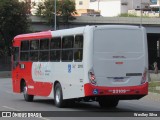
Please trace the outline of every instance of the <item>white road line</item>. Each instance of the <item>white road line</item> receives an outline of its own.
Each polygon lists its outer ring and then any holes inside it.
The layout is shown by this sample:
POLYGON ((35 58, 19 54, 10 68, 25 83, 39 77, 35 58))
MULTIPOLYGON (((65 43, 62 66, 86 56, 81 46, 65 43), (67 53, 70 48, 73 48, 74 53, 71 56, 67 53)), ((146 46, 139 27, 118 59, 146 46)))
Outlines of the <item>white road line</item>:
POLYGON ((46 120, 50 120, 50 119, 42 117, 38 117, 41 119, 46 120))
POLYGON ((6 106, 1 106, 3 107, 11 110, 20 111, 20 110, 10 107, 6 106))

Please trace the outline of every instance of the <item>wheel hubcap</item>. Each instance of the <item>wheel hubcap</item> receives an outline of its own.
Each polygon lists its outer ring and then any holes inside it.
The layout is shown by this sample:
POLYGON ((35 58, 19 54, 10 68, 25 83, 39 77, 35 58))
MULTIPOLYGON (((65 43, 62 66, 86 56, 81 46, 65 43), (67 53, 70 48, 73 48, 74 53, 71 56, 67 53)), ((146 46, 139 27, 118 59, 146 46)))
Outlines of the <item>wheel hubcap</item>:
POLYGON ((58 88, 56 91, 56 102, 59 103, 60 101, 60 90, 58 88))
POLYGON ((27 93, 27 86, 24 86, 23 92, 25 96, 27 93))

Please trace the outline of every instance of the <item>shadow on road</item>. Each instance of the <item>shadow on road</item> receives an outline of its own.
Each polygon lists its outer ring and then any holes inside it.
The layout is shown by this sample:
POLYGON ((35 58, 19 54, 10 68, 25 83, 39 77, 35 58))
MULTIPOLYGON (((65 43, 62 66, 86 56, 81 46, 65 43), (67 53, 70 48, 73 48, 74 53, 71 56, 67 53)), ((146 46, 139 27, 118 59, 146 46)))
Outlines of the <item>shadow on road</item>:
MULTIPOLYGON (((68 107, 63 108, 64 111, 66 108, 67 112, 68 110, 71 111, 69 110, 74 111, 99 111, 114 112, 112 111, 116 112, 120 112, 118 111, 123 112, 123 111, 125 112, 134 111, 130 109, 120 108, 118 108, 118 106, 115 108, 101 108, 98 103, 99 102, 77 102, 73 103, 66 106, 68 107)), ((36 99, 32 102, 43 104, 50 105, 54 107, 56 107, 54 104, 54 100, 52 99, 36 99)))

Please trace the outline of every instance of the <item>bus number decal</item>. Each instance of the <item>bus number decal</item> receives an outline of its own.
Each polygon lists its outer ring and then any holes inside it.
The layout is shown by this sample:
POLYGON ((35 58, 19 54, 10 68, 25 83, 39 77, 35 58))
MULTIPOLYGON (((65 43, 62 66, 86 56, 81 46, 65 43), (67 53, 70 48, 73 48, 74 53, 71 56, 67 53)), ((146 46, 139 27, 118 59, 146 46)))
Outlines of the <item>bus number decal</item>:
POLYGON ((71 73, 71 64, 68 64, 68 73, 71 73))
POLYGON ((78 68, 83 68, 83 65, 78 65, 78 68))
POLYGON ((112 90, 112 93, 115 94, 121 93, 122 94, 130 91, 131 90, 119 89, 114 90, 116 89, 112 90))

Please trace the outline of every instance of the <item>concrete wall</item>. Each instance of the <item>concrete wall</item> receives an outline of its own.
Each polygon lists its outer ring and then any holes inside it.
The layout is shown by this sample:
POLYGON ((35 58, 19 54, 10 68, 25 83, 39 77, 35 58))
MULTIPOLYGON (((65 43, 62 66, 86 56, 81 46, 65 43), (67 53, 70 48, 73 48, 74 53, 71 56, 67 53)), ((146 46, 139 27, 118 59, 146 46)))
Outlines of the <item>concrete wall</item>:
MULTIPOLYGON (((136 24, 140 24, 141 20, 141 18, 139 17, 92 17, 88 16, 82 17, 83 16, 79 17, 76 17, 76 20, 70 22, 75 23, 83 23, 88 24, 92 23, 97 24, 102 24, 100 23, 105 24, 103 23, 108 24, 132 24, 132 25, 136 24)), ((160 18, 142 18, 142 24, 149 25, 149 26, 154 25, 159 26, 160 24, 160 18)))

